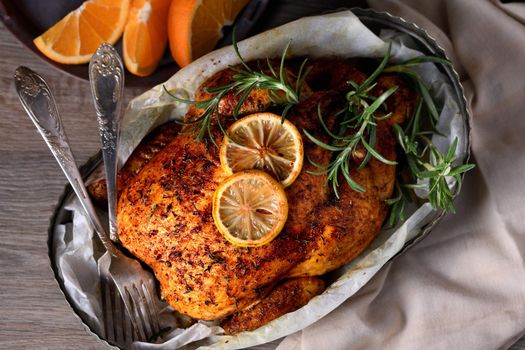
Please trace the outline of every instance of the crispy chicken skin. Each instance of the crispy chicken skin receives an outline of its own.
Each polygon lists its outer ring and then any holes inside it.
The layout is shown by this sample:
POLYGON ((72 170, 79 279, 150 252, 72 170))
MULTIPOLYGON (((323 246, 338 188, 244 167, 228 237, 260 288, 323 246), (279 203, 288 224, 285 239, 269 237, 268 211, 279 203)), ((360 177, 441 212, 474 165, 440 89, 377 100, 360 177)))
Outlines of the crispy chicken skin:
MULTIPOLYGON (((210 142, 197 142, 192 134, 178 134, 148 162, 141 162, 142 169, 131 179, 119 198, 118 215, 119 234, 122 244, 134 255, 151 267, 160 283, 162 296, 178 311, 197 319, 213 320, 231 316, 222 325, 228 333, 257 328, 267 322, 304 305, 309 298, 320 293, 324 287, 318 276, 344 265, 364 250, 380 231, 388 210, 385 200, 392 196, 396 168, 373 159, 362 169, 356 170, 360 160, 357 154, 351 175, 367 192, 359 193, 351 189, 343 178, 339 179, 339 200, 325 184, 326 175, 313 175, 307 172, 319 170, 306 159, 322 164, 330 163, 333 154, 315 145, 303 134, 305 159, 302 171, 296 181, 285 190, 290 204, 287 223, 280 235, 270 243, 256 248, 239 248, 226 241, 215 227, 211 213, 213 192, 226 177, 220 166, 217 148, 210 142)), ((300 131, 305 130, 324 142, 330 141, 323 131, 317 113, 318 105, 329 128, 333 127, 337 113, 345 104, 344 84, 350 79, 361 83, 367 76, 347 63, 332 64, 330 69, 314 61, 312 71, 322 71, 309 79, 311 89, 302 102, 292 109, 288 118, 300 131)), ((413 109, 414 95, 402 79, 395 76, 384 76, 379 78, 377 94, 393 85, 400 86, 387 105, 397 123, 403 122, 413 109)), ((395 141, 391 127, 392 121, 378 122, 376 150, 389 160, 396 160, 395 141)), ((258 91, 248 100, 241 110, 246 113, 267 110, 270 104, 265 93, 258 91)), ((204 86, 211 87, 230 82, 232 72, 226 70, 209 79, 204 86)), ((225 117, 233 113, 231 95, 222 103, 226 127, 232 120, 225 117)), ((216 126, 212 132, 220 143, 222 135, 216 126)), ((203 85, 196 98, 205 98, 203 85)), ((188 118, 195 112, 190 110, 188 118)))
POLYGON ((310 71, 306 77, 307 84, 317 90, 338 90, 347 91, 349 87, 348 81, 353 81, 358 84, 362 83, 366 80, 367 76, 362 72, 352 63, 338 59, 320 59, 313 61, 310 67, 310 71))
POLYGON ((305 277, 289 279, 278 285, 271 291, 269 295, 258 303, 247 309, 239 312, 220 323, 226 334, 235 334, 244 331, 250 331, 256 329, 286 313, 294 311, 305 305, 309 300, 323 291, 325 287, 322 279, 315 277, 305 277))
POLYGON ((179 135, 144 168, 124 191, 120 198, 118 215, 119 237, 123 245, 132 253, 151 267, 160 283, 162 293, 168 302, 181 312, 195 318, 207 320, 222 318, 248 306, 260 298, 294 266, 299 262, 303 255, 301 244, 284 233, 269 244, 256 248, 240 248, 227 242, 216 228, 211 215, 212 196, 218 184, 227 177, 220 167, 216 148, 194 140, 192 135, 179 135))
MULTIPOLYGON (((255 88, 249 94, 239 110, 239 115, 244 115, 256 112, 264 111, 272 105, 272 101, 268 90, 255 88)), ((227 85, 231 83, 234 76, 238 74, 234 69, 227 68, 214 75, 207 79, 199 89, 195 93, 195 100, 199 101, 208 100, 214 96, 206 90, 209 88, 227 85)), ((233 116, 236 107, 240 99, 242 94, 238 94, 236 90, 234 89, 227 93, 225 97, 221 99, 218 106, 219 114, 223 117, 233 116)), ((189 111, 185 118, 189 121, 196 119, 201 115, 202 111, 190 105, 189 111)), ((292 83, 296 82, 297 71, 291 67, 286 67, 286 73, 292 83)), ((307 84, 303 84, 301 91, 301 97, 304 98, 310 96, 312 92, 307 84)), ((272 62, 272 64, 277 71, 279 70, 278 62, 272 62)))
MULTIPOLYGON (((309 242, 304 261, 293 268, 289 273, 289 277, 300 276, 312 276, 321 275, 345 264, 354 258, 366 248, 379 232, 387 213, 387 207, 385 200, 391 196, 395 182, 395 166, 389 166, 376 160, 372 159, 367 167, 360 170, 352 170, 350 176, 365 189, 364 193, 353 191, 341 177, 340 182, 340 200, 329 200, 324 203, 315 207, 309 215, 309 220, 301 234, 301 238, 309 242)), ((381 154, 391 160, 396 160, 395 143, 394 137, 387 126, 379 124, 377 133, 378 137, 376 149, 381 154)))
MULTIPOLYGON (((319 170, 308 161, 304 161, 302 170, 298 177, 292 186, 287 187, 285 190, 289 202, 294 204, 289 206, 289 216, 284 230, 298 239, 302 239, 310 221, 310 217, 314 209, 326 202, 330 194, 328 187, 324 185, 325 177, 312 174, 310 172, 319 170)), ((343 107, 342 98, 333 92, 316 92, 298 107, 291 112, 288 118, 299 130, 306 130, 315 137, 324 142, 329 142, 328 136, 324 133, 317 117, 317 107, 319 103, 323 115, 328 117, 326 121, 328 125, 333 124, 334 119, 333 117, 337 110, 343 107)), ((305 154, 305 160, 309 159, 318 164, 325 164, 329 162, 331 157, 331 152, 316 146, 313 142, 303 135, 303 147, 305 154)))
MULTIPOLYGON (((144 166, 148 162, 170 142, 179 132, 181 128, 180 125, 174 122, 169 122, 156 129, 147 136, 137 147, 132 154, 129 159, 118 173, 117 180, 117 189, 119 193, 127 186, 129 182, 144 166)), ((87 189, 92 197, 101 205, 107 205, 107 191, 105 179, 101 179, 89 185, 87 189)))
MULTIPOLYGON (((223 86, 230 84, 233 76, 237 73, 232 69, 228 68, 211 77, 196 91, 195 100, 200 101, 210 99, 213 95, 206 90, 206 87, 223 86)), ((270 106, 271 101, 267 90, 258 89, 254 89, 243 104, 239 112, 242 115, 264 110, 270 106)), ((233 115, 234 109, 241 96, 236 94, 236 91, 231 90, 219 103, 219 114, 222 116, 229 116, 233 115)), ((200 111, 191 107, 187 117, 191 117, 200 115, 200 111)))

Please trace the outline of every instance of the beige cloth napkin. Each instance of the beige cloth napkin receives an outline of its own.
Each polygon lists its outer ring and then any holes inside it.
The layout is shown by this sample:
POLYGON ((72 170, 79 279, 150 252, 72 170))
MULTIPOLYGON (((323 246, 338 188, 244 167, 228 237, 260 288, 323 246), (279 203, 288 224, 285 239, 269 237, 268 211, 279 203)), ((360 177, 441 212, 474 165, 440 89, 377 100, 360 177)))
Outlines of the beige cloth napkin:
POLYGON ((448 215, 423 241, 387 265, 356 295, 326 317, 306 329, 284 339, 277 349, 353 349, 506 349, 525 333, 525 15, 525 3, 501 3, 495 0, 467 0, 429 1, 407 0, 403 3, 385 0, 368 0, 372 8, 388 11, 416 23, 437 39, 451 57, 462 78, 473 114, 472 127, 472 149, 477 168, 465 178, 463 191, 457 201, 457 215, 448 215))

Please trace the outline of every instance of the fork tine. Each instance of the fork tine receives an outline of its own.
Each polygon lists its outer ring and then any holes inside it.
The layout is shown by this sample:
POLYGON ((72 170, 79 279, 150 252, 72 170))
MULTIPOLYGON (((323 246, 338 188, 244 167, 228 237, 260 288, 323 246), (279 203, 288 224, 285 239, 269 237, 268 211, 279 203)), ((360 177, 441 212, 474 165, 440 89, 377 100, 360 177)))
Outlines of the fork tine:
POLYGON ((113 296, 112 289, 105 279, 101 279, 101 283, 103 284, 103 288, 101 288, 103 296, 102 300, 103 300, 104 325, 106 335, 106 339, 110 342, 115 342, 114 326, 113 319, 113 315, 112 302, 113 296))
POLYGON ((138 312, 141 320, 142 329, 145 335, 145 340, 147 340, 151 337, 152 333, 151 325, 148 318, 147 308, 145 304, 145 298, 141 290, 140 286, 134 285, 133 284, 132 288, 135 293, 136 298, 134 298, 135 308, 138 312))
POLYGON ((149 317, 152 328, 152 336, 160 332, 160 326, 158 316, 158 312, 157 305, 153 299, 154 292, 153 294, 146 284, 142 283, 141 285, 145 298, 147 305, 146 309, 148 310, 149 317))
POLYGON ((125 317, 125 312, 123 302, 121 296, 117 291, 114 298, 114 305, 113 309, 114 313, 114 329, 116 342, 120 344, 124 342, 125 338, 124 337, 124 325, 123 327, 124 322, 123 317, 125 317))
POLYGON ((104 282, 102 278, 100 281, 100 298, 102 314, 102 318, 103 322, 102 329, 103 335, 105 339, 108 339, 107 322, 107 314, 106 316, 107 310, 106 295, 107 295, 105 283, 104 282))
POLYGON ((138 339, 138 335, 135 337, 134 328, 131 322, 131 317, 129 317, 122 298, 116 285, 105 278, 101 278, 101 285, 100 285, 103 316, 104 320, 104 326, 103 331, 105 335, 105 339, 110 343, 114 345, 123 346, 127 349, 131 347, 134 338, 138 339))
POLYGON ((139 309, 141 305, 137 305, 141 302, 136 301, 139 300, 140 296, 136 294, 135 288, 132 284, 131 288, 125 288, 127 301, 129 302, 131 306, 132 314, 130 314, 130 318, 135 327, 138 334, 138 339, 142 341, 147 339, 146 335, 144 331, 144 320, 141 316, 139 309))
POLYGON ((138 262, 130 259, 119 253, 115 256, 110 253, 106 253, 98 261, 101 280, 112 286, 111 300, 108 296, 110 293, 106 285, 104 285, 104 308, 106 313, 111 311, 107 318, 106 331, 108 341, 115 341, 121 344, 125 343, 131 345, 131 340, 147 341, 160 332, 160 323, 158 317, 157 305, 154 300, 155 295, 155 282, 148 272, 144 270, 138 262))
POLYGON ((131 348, 131 345, 134 339, 134 335, 133 328, 130 318, 127 313, 122 296, 118 293, 116 293, 115 304, 114 310, 116 314, 115 318, 117 323, 115 327, 115 332, 118 334, 117 337, 119 344, 124 344, 125 349, 131 348))
POLYGON ((140 323, 136 322, 138 321, 134 309, 134 300, 132 295, 130 295, 129 290, 126 286, 123 286, 114 280, 116 286, 124 304, 126 312, 132 325, 133 329, 138 331, 141 328, 140 323))
MULTIPOLYGON (((124 338, 124 342, 126 346, 125 349, 131 348, 131 345, 134 339, 135 332, 134 329, 133 325, 132 325, 130 316, 127 313, 123 312, 124 318, 123 317, 124 324, 123 322, 124 338)), ((122 310, 125 311, 125 309, 122 310)))
POLYGON ((153 325, 153 321, 150 314, 149 306, 147 302, 143 288, 143 284, 141 282, 138 286, 134 285, 133 287, 140 296, 141 301, 140 306, 141 315, 144 322, 144 326, 146 335, 148 340, 154 335, 155 331, 153 325))

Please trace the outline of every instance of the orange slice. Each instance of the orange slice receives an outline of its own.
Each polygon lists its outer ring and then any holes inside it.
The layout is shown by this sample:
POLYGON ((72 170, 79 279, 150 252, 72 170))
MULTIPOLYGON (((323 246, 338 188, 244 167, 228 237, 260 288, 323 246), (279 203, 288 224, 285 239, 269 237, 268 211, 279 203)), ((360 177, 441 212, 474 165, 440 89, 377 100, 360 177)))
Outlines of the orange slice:
POLYGON ((175 61, 182 67, 188 64, 194 60, 213 50, 222 35, 222 27, 226 25, 231 25, 236 17, 249 0, 176 0, 172 2, 169 13, 168 27, 170 50, 175 61))
POLYGON ((282 230, 287 219, 288 211, 288 204, 286 195, 281 185, 266 173, 255 170, 238 172, 227 179, 219 185, 214 194, 212 206, 212 213, 216 226, 228 241, 235 245, 243 247, 254 247, 266 244, 273 240, 282 230))
POLYGON ((131 73, 140 76, 146 76, 152 73, 159 64, 167 45, 167 27, 168 13, 171 0, 132 0, 128 21, 124 29, 123 44, 123 56, 126 67, 131 73))
POLYGON ((47 57, 57 62, 67 64, 78 64, 87 63, 100 45, 105 42, 113 44, 119 39, 122 34, 127 17, 129 8, 129 0, 88 0, 82 4, 79 8, 71 12, 40 36, 34 39, 34 43, 39 50, 47 57))
POLYGON ((300 173, 302 168, 304 155, 302 139, 300 133, 294 125, 288 120, 282 121, 281 117, 272 113, 263 112, 250 115, 239 120, 232 124, 227 131, 229 137, 224 137, 220 150, 220 160, 222 169, 229 175, 243 170, 254 169, 262 170, 271 175, 285 187, 293 183, 300 173))

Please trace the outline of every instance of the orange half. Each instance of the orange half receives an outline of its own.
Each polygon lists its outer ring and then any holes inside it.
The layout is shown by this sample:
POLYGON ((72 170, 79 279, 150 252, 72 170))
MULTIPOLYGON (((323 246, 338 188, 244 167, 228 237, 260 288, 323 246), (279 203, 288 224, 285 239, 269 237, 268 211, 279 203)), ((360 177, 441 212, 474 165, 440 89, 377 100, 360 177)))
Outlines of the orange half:
POLYGON ((131 4, 128 20, 124 30, 123 43, 123 56, 126 67, 131 73, 140 76, 146 76, 151 74, 155 70, 163 56, 167 43, 167 29, 168 13, 171 0, 133 0, 131 4))
POLYGON ((171 53, 174 59, 181 67, 190 63, 194 60, 213 50, 222 35, 222 28, 226 25, 231 25, 238 14, 245 7, 249 0, 174 0, 170 7, 168 23, 168 29, 169 41, 171 53))
POLYGON ((127 17, 129 8, 129 0, 88 0, 75 10, 70 13, 40 36, 34 39, 34 43, 39 50, 47 57, 57 62, 65 64, 78 64, 87 63, 100 45, 105 42, 113 44, 119 39, 122 34, 127 17))

